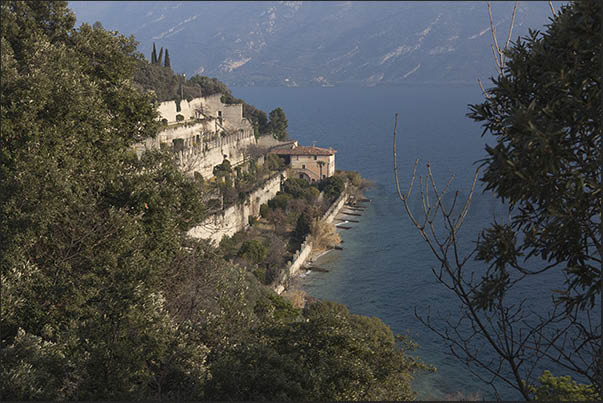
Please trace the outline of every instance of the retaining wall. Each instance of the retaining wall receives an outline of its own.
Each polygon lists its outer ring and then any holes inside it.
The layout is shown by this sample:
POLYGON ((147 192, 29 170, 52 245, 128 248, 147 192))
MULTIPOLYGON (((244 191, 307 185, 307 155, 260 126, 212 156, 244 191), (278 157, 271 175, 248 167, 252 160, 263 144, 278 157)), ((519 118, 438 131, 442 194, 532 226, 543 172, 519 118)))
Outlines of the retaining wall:
POLYGON ((206 179, 213 176, 213 168, 223 162, 224 158, 228 158, 232 166, 236 166, 245 162, 245 150, 248 146, 257 144, 252 129, 242 129, 225 136, 217 135, 211 129, 212 122, 202 122, 193 124, 164 129, 154 138, 148 138, 134 146, 138 155, 142 155, 145 149, 149 149, 166 147, 176 152, 181 168, 187 173, 198 172, 206 179), (174 141, 181 141, 177 149, 174 141))
POLYGON ((194 238, 209 239, 219 243, 224 235, 231 236, 240 231, 246 229, 249 225, 249 216, 259 216, 260 206, 275 196, 277 192, 281 190, 281 184, 286 178, 286 172, 284 171, 276 174, 271 177, 258 189, 250 193, 249 198, 244 202, 238 203, 210 216, 199 225, 189 230, 188 235, 194 238))

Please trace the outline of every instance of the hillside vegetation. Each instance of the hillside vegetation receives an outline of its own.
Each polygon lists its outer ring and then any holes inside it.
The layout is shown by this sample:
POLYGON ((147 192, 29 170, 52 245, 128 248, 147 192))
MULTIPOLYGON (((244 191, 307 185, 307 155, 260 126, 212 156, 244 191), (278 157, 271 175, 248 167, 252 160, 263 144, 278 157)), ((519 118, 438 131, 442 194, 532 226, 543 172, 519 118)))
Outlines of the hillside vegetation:
MULTIPOLYGON (((398 339, 380 320, 352 314, 342 305, 321 301, 299 310, 258 282, 254 275, 226 259, 208 242, 186 238, 185 232, 204 219, 203 189, 198 179, 188 177, 178 170, 170 152, 149 151, 138 159, 131 145, 158 132, 154 96, 138 89, 132 80, 143 62, 133 39, 86 24, 74 30, 75 17, 64 2, 32 2, 2 1, 1 56, 2 79, 0 157, 0 269, 2 289, 0 332, 0 390, 4 400, 145 400, 150 399, 233 400, 409 400, 415 397, 409 385, 414 373, 426 366, 407 353, 415 347, 407 338, 398 339)), ((168 81, 169 73, 156 73, 168 81)))

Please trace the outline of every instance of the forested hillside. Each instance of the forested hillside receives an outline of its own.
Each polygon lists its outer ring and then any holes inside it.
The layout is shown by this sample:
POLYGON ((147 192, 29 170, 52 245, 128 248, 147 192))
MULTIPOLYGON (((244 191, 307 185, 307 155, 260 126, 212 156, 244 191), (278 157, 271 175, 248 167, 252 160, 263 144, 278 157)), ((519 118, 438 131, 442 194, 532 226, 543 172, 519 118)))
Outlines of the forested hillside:
MULTIPOLYGON (((141 64, 169 83, 173 79, 166 67, 145 65, 133 39, 85 24, 74 30, 75 17, 64 2, 32 2, 2 1, 1 55, 0 220, 0 269, 2 289, 0 362, 0 386, 3 400, 145 400, 149 399, 408 400, 413 398, 410 382, 414 373, 426 366, 406 353, 414 347, 409 339, 397 340, 387 326, 377 319, 350 314, 344 306, 320 301, 300 310, 259 283, 251 272, 225 260, 218 250, 206 242, 187 238, 185 232, 204 218, 203 187, 198 179, 183 175, 168 152, 148 151, 138 159, 131 145, 158 132, 154 95, 140 89, 141 64)), ((174 88, 167 84, 164 97, 174 88)))

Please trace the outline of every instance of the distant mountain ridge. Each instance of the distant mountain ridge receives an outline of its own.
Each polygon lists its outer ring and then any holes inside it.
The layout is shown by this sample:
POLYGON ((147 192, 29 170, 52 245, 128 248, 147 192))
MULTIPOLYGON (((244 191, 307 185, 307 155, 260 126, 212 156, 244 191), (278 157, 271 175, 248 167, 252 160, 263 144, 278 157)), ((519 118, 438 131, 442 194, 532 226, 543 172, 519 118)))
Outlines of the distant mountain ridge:
MULTIPOLYGON (((159 47, 169 47, 174 71, 216 77, 231 86, 330 86, 353 85, 367 86, 421 83, 474 83, 478 77, 484 80, 496 73, 490 47, 492 40, 490 32, 487 6, 485 2, 316 2, 282 1, 271 2, 69 2, 80 23, 100 21, 106 29, 114 29, 128 35, 133 34, 140 43, 140 49, 149 59, 153 42, 159 47)), ((551 11, 547 2, 519 2, 513 38, 527 34, 528 28, 539 29, 550 22, 551 11)), ((514 2, 492 2, 493 14, 500 41, 506 40, 514 2)), ((554 6, 557 10, 561 4, 556 2, 554 6)))

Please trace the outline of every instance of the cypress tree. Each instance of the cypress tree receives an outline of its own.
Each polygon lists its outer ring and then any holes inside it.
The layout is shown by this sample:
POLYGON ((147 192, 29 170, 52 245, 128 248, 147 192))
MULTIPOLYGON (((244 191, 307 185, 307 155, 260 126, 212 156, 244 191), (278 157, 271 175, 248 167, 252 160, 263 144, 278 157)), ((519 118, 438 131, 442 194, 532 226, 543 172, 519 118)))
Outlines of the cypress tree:
POLYGON ((163 52, 163 47, 161 47, 158 58, 157 57, 156 63, 160 65, 162 64, 163 52))
POLYGON ((157 62, 157 55, 156 50, 155 43, 153 43, 153 47, 151 57, 151 64, 156 64, 157 62))
POLYGON ((166 47, 165 53, 164 66, 168 68, 171 68, 171 64, 169 56, 168 50, 166 47))

